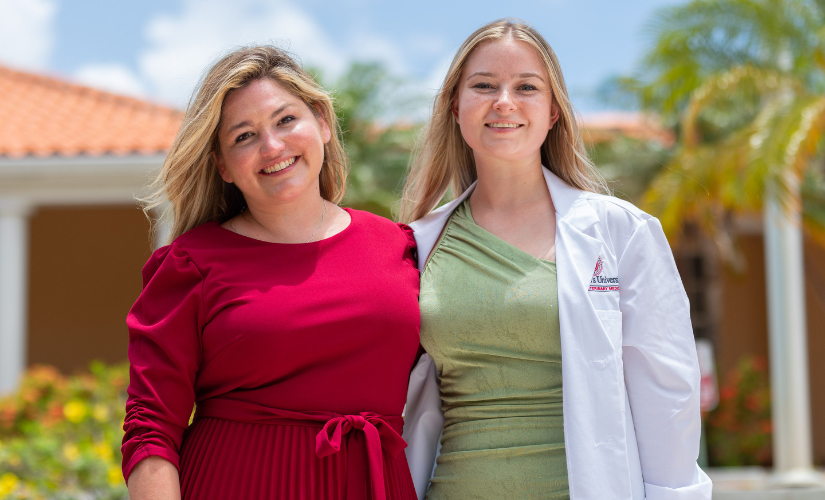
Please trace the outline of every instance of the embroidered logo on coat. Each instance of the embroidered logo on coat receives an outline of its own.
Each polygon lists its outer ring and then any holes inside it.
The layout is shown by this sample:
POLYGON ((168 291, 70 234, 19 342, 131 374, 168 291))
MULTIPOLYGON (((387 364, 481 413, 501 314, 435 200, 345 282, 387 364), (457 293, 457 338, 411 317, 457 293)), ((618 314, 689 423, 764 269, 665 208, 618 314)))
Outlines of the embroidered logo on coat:
POLYGON ((618 291, 620 290, 618 276, 614 277, 601 276, 604 270, 604 263, 599 255, 596 265, 593 276, 590 283, 589 291, 601 292, 618 291))

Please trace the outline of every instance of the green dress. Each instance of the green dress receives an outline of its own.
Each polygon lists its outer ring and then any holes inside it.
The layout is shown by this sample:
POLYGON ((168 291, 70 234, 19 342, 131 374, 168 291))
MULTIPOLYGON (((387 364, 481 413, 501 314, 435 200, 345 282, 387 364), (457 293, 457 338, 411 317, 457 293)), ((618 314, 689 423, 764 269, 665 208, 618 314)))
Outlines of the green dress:
POLYGON ((569 499, 563 425, 561 352, 555 263, 539 259, 511 245, 476 225, 467 200, 452 215, 421 276, 421 343, 433 359, 440 374, 440 390, 445 420, 441 451, 426 499, 569 499))

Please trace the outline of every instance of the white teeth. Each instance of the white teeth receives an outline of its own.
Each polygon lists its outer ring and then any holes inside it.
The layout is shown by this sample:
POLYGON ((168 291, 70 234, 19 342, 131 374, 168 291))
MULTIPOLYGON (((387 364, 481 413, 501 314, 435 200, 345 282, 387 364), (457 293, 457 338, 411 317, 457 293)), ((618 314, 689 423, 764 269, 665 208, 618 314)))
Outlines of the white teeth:
POLYGON ((519 124, 513 123, 489 123, 488 126, 492 128, 516 128, 520 125, 519 124))
POLYGON ((263 169, 262 172, 268 174, 282 170, 287 167, 291 165, 296 161, 297 157, 293 157, 289 159, 267 168, 263 169))

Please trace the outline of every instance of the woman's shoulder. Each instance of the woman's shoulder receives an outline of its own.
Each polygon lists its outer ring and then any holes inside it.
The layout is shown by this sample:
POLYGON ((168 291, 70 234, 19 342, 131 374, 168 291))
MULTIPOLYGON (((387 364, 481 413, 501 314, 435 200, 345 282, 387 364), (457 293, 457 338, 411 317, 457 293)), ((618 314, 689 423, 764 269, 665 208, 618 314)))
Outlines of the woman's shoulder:
POLYGON ((359 225, 372 232, 398 235, 402 235, 413 232, 406 224, 397 223, 387 218, 367 211, 350 208, 347 208, 353 218, 358 220, 359 225))
POLYGON ((193 256, 198 254, 198 250, 209 247, 214 246, 218 233, 222 230, 217 222, 206 222, 180 235, 167 245, 161 247, 154 251, 144 266, 143 271, 144 286, 158 273, 162 266, 170 272, 183 272, 191 268, 198 272, 200 272, 193 256))
POLYGON ((624 229, 630 231, 635 231, 638 227, 647 225, 651 222, 658 224, 658 219, 649 214, 630 202, 611 195, 595 193, 586 193, 584 196, 588 203, 596 212, 600 220, 615 229, 624 229))
POLYGON ((416 244, 413 231, 407 224, 397 223, 382 216, 371 213, 366 211, 348 208, 352 218, 358 221, 358 226, 362 228, 366 233, 384 243, 396 243, 403 246, 407 249, 414 249, 416 244))

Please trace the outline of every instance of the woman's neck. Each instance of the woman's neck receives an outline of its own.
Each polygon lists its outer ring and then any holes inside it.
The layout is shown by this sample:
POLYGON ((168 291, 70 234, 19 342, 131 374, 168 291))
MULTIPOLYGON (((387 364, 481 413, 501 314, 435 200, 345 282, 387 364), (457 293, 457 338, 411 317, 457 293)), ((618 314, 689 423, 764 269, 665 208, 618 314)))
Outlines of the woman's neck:
POLYGON ((327 218, 329 211, 327 203, 320 195, 319 191, 315 190, 287 203, 276 204, 258 203, 254 200, 249 200, 247 209, 230 222, 234 222, 231 229, 251 237, 267 241, 283 243, 302 243, 308 240, 316 240, 319 236, 320 227, 327 218))
POLYGON ((471 198, 472 209, 489 210, 499 212, 510 212, 550 202, 550 198, 544 178, 540 158, 523 161, 501 162, 477 161, 476 166, 478 177, 478 182, 471 198))

